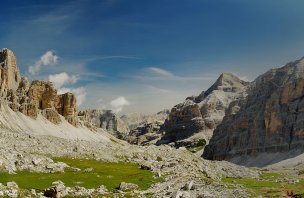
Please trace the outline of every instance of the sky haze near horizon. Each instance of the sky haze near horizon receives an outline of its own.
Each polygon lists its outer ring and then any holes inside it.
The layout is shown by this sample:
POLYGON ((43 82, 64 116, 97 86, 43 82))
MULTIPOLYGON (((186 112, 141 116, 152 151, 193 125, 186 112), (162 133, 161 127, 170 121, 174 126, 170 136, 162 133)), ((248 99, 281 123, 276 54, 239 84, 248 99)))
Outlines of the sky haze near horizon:
POLYGON ((155 113, 165 108, 169 109, 191 95, 197 95, 202 91, 207 89, 217 78, 223 72, 235 73, 242 78, 250 81, 271 68, 280 66, 304 56, 304 0, 194 0, 157 0, 149 1, 135 0, 131 1, 123 0, 95 0, 39 1, 35 0, 13 1, 3 0, 0 22, 1 37, 0 38, 1 48, 10 48, 15 54, 22 74, 32 79, 52 80, 60 92, 70 91, 76 94, 79 104, 79 109, 92 108, 109 108, 120 113, 140 112, 145 113, 155 113))

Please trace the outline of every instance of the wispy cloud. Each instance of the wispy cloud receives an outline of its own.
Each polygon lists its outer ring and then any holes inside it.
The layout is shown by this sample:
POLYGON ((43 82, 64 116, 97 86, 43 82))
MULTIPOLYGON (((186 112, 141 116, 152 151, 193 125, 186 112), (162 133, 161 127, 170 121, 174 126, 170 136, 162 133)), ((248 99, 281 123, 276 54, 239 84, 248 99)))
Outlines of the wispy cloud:
POLYGON ((101 60, 114 59, 129 59, 140 60, 144 58, 134 56, 120 55, 112 55, 110 56, 95 56, 85 59, 86 62, 101 60))
POLYGON ((156 67, 149 67, 145 69, 147 70, 147 71, 157 75, 169 77, 173 77, 174 75, 170 72, 164 69, 163 69, 156 67))
POLYGON ((200 76, 183 76, 177 75, 170 71, 157 67, 146 67, 140 74, 132 76, 133 78, 145 81, 207 81, 214 80, 219 76, 216 74, 204 74, 200 76))
POLYGON ((35 75, 38 74, 43 66, 47 66, 57 64, 58 60, 58 56, 56 55, 54 51, 47 51, 46 53, 41 56, 39 60, 36 61, 34 65, 29 66, 28 71, 31 75, 35 75))

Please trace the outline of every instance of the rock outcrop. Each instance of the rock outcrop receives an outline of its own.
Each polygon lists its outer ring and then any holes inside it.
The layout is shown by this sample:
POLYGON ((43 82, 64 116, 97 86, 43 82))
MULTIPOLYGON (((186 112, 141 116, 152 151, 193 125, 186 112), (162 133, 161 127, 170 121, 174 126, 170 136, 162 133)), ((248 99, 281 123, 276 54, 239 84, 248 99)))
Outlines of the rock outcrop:
POLYGON ((125 140, 132 144, 146 145, 147 144, 155 144, 156 140, 159 140, 162 134, 160 130, 169 112, 168 110, 164 110, 157 113, 156 114, 146 115, 135 113, 123 115, 120 117, 116 114, 110 110, 105 110, 92 109, 78 112, 78 116, 83 122, 93 124, 86 127, 90 128, 94 127, 97 128, 101 128, 105 130, 109 133, 120 139, 125 140))
POLYGON ((288 152, 294 150, 304 150, 304 58, 297 61, 292 62, 281 68, 276 69, 272 69, 259 77, 251 84, 247 97, 231 104, 227 111, 222 123, 217 128, 214 132, 214 134, 204 152, 203 156, 208 159, 221 160, 229 160, 235 157, 254 157, 262 153, 288 152))
POLYGON ((16 90, 19 86, 21 78, 21 76, 18 68, 16 62, 16 58, 13 53, 9 50, 8 49, 4 49, 0 51, 0 92, 2 96, 6 96, 7 92, 10 90, 16 91, 16 90))
POLYGON ((71 93, 67 93, 58 95, 56 90, 51 82, 48 82, 40 80, 35 80, 30 84, 27 78, 21 76, 19 69, 17 65, 16 58, 12 52, 7 49, 3 49, 0 53, 0 92, 2 99, 6 100, 9 106, 13 111, 20 112, 34 119, 36 119, 40 113, 50 121, 58 125, 61 121, 60 115, 61 115, 74 126, 78 126, 79 122, 78 121, 76 110, 76 97, 71 93))
POLYGON ((139 126, 134 129, 132 129, 126 138, 127 141, 132 144, 143 145, 157 144, 155 143, 161 138, 163 134, 162 132, 163 122, 157 121, 154 122, 146 123, 139 126))
POLYGON ((189 144, 199 139, 208 141, 211 137, 214 129, 220 124, 225 114, 225 112, 231 102, 239 99, 245 97, 245 91, 249 83, 241 80, 232 74, 228 73, 223 73, 211 87, 207 91, 203 91, 199 96, 192 96, 187 98, 186 101, 177 105, 172 108, 168 118, 164 124, 164 130, 166 133, 162 139, 157 143, 160 144, 174 142, 178 145, 185 145, 178 142, 181 141, 188 142, 189 144))
POLYGON ((164 122, 167 118, 170 112, 169 110, 165 109, 161 111, 160 111, 155 114, 146 115, 139 113, 132 113, 124 115, 120 117, 128 126, 129 129, 132 130, 143 125, 150 123, 164 122))
POLYGON ((94 110, 90 110, 80 111, 78 114, 79 118, 84 121, 88 123, 92 123, 95 127, 104 129, 105 130, 116 137, 120 139, 125 139, 129 132, 128 126, 119 118, 120 117, 110 110, 100 110, 92 109, 94 110))

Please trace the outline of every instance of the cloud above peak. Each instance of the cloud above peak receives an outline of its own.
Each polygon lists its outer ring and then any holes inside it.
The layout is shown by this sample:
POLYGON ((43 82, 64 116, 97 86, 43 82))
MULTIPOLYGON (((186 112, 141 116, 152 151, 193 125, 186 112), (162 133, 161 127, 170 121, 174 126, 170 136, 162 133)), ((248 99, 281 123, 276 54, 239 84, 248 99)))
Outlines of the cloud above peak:
POLYGON ((56 55, 54 51, 48 51, 42 55, 39 60, 36 61, 34 65, 29 66, 28 71, 31 75, 35 75, 39 73, 42 67, 45 66, 53 65, 57 64, 58 60, 58 56, 56 55))
POLYGON ((57 89, 59 89, 63 86, 69 84, 75 84, 79 79, 80 78, 79 75, 70 75, 65 72, 64 72, 57 74, 49 75, 48 80, 52 82, 57 89))
POLYGON ((124 106, 129 105, 130 105, 130 103, 125 97, 121 96, 118 97, 110 102, 110 107, 113 112, 118 113, 122 111, 124 106))

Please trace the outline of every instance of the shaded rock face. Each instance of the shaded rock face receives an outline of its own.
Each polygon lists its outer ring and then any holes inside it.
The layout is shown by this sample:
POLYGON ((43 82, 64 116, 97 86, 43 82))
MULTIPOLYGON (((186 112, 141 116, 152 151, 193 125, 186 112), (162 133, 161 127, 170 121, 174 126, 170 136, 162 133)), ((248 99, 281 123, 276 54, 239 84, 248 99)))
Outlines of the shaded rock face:
MULTIPOLYGON (((103 110, 94 109, 90 110, 80 111, 77 116, 83 121, 87 123, 92 123, 94 128, 101 128, 105 130, 116 137, 127 141, 132 144, 146 145, 149 144, 155 144, 156 140, 158 140, 161 135, 161 128, 169 112, 166 110, 161 111, 155 114, 149 115, 143 115, 136 113, 124 115, 120 117, 116 114, 109 110, 103 110)), ((87 126, 88 128, 92 128, 92 126, 87 126)))
POLYGON ((133 113, 121 116, 120 118, 125 122, 130 130, 131 130, 135 129, 140 126, 148 123, 159 122, 164 122, 167 118, 170 112, 169 110, 165 109, 155 114, 145 115, 138 113, 133 113))
POLYGON ((245 156, 256 156, 261 153, 286 152, 295 149, 299 150, 304 150, 304 59, 292 62, 281 68, 271 70, 257 78, 251 85, 247 97, 231 104, 223 121, 214 132, 213 136, 205 150, 203 156, 208 159, 223 160, 228 160, 234 157, 245 156))
POLYGON ((100 127, 106 130, 116 136, 119 137, 120 135, 123 136, 127 135, 129 132, 129 130, 125 123, 114 113, 110 110, 107 110, 101 115, 100 120, 100 127))
POLYGON ((0 50, 0 93, 2 97, 6 100, 9 106, 13 111, 20 112, 35 119, 36 119, 39 113, 40 113, 50 121, 56 124, 61 123, 60 115, 64 116, 69 122, 75 126, 79 125, 78 124, 78 120, 76 112, 76 100, 75 96, 71 93, 66 93, 61 95, 57 95, 57 91, 51 82, 48 82, 39 80, 35 80, 30 84, 27 78, 20 75, 19 69, 16 62, 16 58, 12 52, 7 49, 0 50))
POLYGON ((126 138, 126 142, 127 141, 132 144, 143 145, 147 145, 154 144, 161 138, 162 134, 162 132, 163 122, 155 121, 156 122, 146 123, 139 126, 134 129, 132 129, 126 138))
POLYGON ((96 128, 101 128, 107 131, 111 134, 115 136, 120 139, 125 139, 126 135, 128 135, 129 131, 129 129, 127 125, 114 113, 110 110, 98 110, 95 109, 91 110, 79 111, 78 115, 80 119, 88 122, 93 124, 96 128))
POLYGON ((225 114, 225 112, 231 102, 244 97, 246 93, 245 91, 249 83, 241 80, 232 74, 228 73, 223 73, 211 87, 207 91, 203 92, 198 96, 192 96, 187 98, 186 101, 177 105, 172 108, 168 118, 164 124, 164 130, 166 133, 162 139, 157 143, 159 144, 175 142, 196 136, 195 138, 204 139, 208 141, 211 138, 213 130, 220 124, 225 114))

